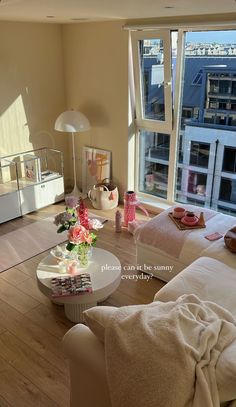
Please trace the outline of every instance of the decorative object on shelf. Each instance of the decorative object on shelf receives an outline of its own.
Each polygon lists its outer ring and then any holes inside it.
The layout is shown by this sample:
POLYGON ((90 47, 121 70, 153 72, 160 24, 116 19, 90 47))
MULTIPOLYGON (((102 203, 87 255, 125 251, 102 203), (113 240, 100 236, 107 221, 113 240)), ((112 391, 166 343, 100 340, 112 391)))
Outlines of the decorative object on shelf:
POLYGON ((68 232, 68 238, 69 242, 66 247, 67 250, 78 255, 79 262, 81 267, 85 267, 88 265, 89 255, 89 254, 91 247, 95 246, 97 238, 97 236, 92 232, 91 232, 81 225, 75 225, 70 228, 68 232))
POLYGON ((32 154, 27 154, 23 156, 24 163, 24 167, 25 179, 29 181, 36 182, 40 182, 41 180, 41 168, 40 161, 39 157, 36 156, 32 154))
POLYGON ((104 210, 108 210, 113 209, 118 206, 118 199, 119 195, 117 186, 113 184, 108 180, 110 179, 104 179, 102 182, 95 185, 93 187, 89 192, 88 190, 88 196, 94 208, 104 210))
POLYGON ((142 210, 145 214, 147 216, 149 216, 148 212, 141 203, 137 200, 136 193, 133 191, 127 191, 124 196, 124 224, 127 228, 129 222, 131 222, 135 220, 136 218, 136 208, 138 208, 142 210))
POLYGON ((105 179, 110 179, 111 175, 111 151, 102 150, 90 147, 83 147, 83 166, 82 177, 83 193, 87 194, 90 189, 95 185, 102 182, 105 179))
POLYGON ((74 133, 79 132, 84 132, 90 130, 90 124, 88 120, 84 114, 80 112, 72 110, 64 112, 60 114, 55 123, 55 130, 63 132, 70 132, 72 136, 72 152, 73 166, 74 184, 74 188, 70 195, 81 197, 82 195, 77 186, 76 175, 76 165, 75 146, 74 133))
POLYGON ((115 230, 118 234, 119 233, 122 231, 122 215, 120 211, 118 210, 117 209, 115 216, 115 230))

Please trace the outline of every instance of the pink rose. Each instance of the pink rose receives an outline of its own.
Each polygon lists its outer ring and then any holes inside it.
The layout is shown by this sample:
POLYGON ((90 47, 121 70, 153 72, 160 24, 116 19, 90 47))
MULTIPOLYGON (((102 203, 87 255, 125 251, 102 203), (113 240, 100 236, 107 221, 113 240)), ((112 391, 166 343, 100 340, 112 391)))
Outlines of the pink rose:
POLYGON ((71 243, 75 244, 79 244, 85 242, 86 242, 85 235, 85 234, 87 231, 83 226, 79 225, 75 225, 69 229, 68 235, 68 239, 71 243))
POLYGON ((89 244, 92 244, 93 240, 93 238, 89 233, 88 231, 85 238, 87 240, 85 241, 89 244))

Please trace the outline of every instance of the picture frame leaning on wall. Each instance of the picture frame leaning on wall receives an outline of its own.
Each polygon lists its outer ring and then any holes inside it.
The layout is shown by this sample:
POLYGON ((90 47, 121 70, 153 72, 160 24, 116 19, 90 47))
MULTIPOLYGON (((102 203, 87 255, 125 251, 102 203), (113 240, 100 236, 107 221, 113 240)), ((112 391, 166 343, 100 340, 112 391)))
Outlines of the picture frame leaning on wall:
POLYGON ((111 152, 106 150, 99 149, 87 146, 83 146, 82 165, 82 190, 84 194, 87 194, 90 189, 95 185, 102 182, 104 180, 111 180, 111 152))

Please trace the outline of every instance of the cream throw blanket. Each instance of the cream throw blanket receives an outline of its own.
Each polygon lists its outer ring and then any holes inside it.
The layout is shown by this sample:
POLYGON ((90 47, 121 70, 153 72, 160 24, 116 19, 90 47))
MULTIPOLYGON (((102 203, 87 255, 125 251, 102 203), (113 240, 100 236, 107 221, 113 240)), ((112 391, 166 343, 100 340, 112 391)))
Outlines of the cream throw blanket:
MULTIPOLYGON (((199 300, 195 295, 183 295, 174 302, 154 302, 148 305, 130 306, 119 308, 114 314, 105 330, 105 347, 108 381, 112 407, 216 407, 220 406, 216 380, 216 364, 221 351, 231 343, 236 337, 236 320, 231 313, 214 303, 199 300)), ((233 401, 230 406, 236 406, 233 401)))

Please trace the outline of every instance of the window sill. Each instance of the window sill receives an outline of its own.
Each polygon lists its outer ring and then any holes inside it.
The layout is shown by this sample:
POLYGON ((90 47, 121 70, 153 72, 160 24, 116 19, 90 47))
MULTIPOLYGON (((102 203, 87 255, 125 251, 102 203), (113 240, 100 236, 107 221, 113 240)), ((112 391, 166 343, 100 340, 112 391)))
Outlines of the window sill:
POLYGON ((145 206, 146 209, 152 213, 160 213, 165 210, 170 208, 173 204, 165 202, 162 201, 157 198, 151 199, 153 198, 146 197, 139 195, 137 196, 140 203, 145 206))

